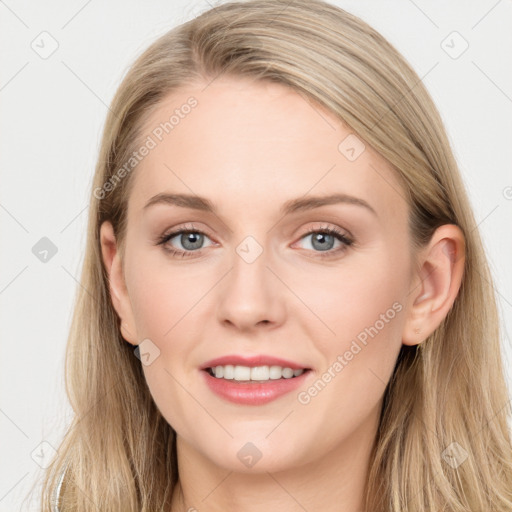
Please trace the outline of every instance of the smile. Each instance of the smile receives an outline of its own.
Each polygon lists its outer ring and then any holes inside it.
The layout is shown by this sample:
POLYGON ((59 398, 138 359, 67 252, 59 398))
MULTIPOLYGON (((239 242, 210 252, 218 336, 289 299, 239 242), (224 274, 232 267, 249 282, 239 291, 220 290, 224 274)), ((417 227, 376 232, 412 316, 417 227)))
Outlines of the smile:
POLYGON ((217 378, 222 378, 226 380, 233 380, 241 382, 261 381, 265 381, 281 379, 287 379, 300 376, 306 369, 294 369, 287 367, 275 366, 259 366, 253 367, 238 365, 220 365, 215 367, 206 369, 210 374, 217 378))
POLYGON ((255 406, 263 405, 275 400, 291 392, 304 385, 312 372, 310 369, 298 369, 284 368, 277 366, 269 366, 251 367, 227 365, 203 369, 201 373, 210 391, 222 399, 235 404, 255 406))

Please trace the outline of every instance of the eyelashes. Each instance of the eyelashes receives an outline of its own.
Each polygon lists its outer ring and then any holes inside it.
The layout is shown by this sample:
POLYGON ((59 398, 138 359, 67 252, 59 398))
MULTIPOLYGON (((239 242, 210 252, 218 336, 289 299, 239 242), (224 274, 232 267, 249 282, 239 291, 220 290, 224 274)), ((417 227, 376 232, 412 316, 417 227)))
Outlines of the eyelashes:
MULTIPOLYGON (((177 249, 169 244, 172 239, 181 235, 180 243, 183 243, 183 235, 196 235, 194 241, 187 241, 193 244, 198 240, 202 242, 204 237, 209 238, 205 232, 190 225, 160 236, 157 240, 156 245, 162 245, 164 249, 171 257, 184 258, 197 257, 201 256, 204 249, 202 247, 186 250, 177 249)), ((320 235, 320 238, 316 237, 314 242, 325 242, 326 239, 332 238, 340 243, 339 247, 334 249, 315 251, 314 249, 310 250, 316 255, 313 257, 326 258, 337 256, 346 251, 354 243, 353 239, 338 229, 334 227, 325 226, 320 228, 312 229, 303 234, 300 239, 301 241, 312 235, 320 235)))
MULTIPOLYGON (((326 258, 336 256, 344 252, 353 244, 353 240, 336 228, 332 227, 325 227, 323 228, 311 229, 301 236, 300 241, 312 235, 321 235, 321 240, 325 240, 325 236, 330 237, 340 242, 340 246, 336 249, 325 250, 321 251, 311 251, 315 253, 315 257, 326 258)), ((318 242, 318 239, 314 240, 318 242)))

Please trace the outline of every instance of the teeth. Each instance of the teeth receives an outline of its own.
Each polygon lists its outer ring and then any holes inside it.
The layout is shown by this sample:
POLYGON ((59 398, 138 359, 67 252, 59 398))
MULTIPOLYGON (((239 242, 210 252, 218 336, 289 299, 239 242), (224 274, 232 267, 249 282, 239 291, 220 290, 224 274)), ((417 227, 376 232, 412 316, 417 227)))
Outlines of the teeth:
POLYGON ((227 365, 210 368, 216 378, 223 378, 228 380, 245 381, 262 381, 275 380, 283 378, 287 379, 301 375, 304 371, 304 369, 298 369, 294 370, 287 367, 284 368, 279 366, 265 366, 251 367, 236 365, 227 365))

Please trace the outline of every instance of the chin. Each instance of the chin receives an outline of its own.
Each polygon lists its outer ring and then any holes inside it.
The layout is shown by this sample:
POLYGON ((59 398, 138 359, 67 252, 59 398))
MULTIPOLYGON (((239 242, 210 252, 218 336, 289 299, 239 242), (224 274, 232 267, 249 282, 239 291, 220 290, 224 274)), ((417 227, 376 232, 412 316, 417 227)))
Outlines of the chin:
POLYGON ((299 464, 297 446, 299 443, 291 443, 290 446, 283 446, 280 442, 274 443, 269 439, 259 441, 253 437, 254 441, 248 440, 250 436, 244 440, 236 439, 230 440, 228 444, 221 446, 213 453, 208 453, 212 448, 204 453, 214 464, 227 470, 240 473, 262 474, 278 472, 287 470, 299 464))

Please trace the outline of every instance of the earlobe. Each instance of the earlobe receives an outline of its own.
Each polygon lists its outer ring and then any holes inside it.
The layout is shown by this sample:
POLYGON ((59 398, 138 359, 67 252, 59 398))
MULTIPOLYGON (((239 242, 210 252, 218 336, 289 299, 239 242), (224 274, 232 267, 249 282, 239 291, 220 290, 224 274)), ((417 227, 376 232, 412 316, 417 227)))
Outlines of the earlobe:
POLYGON ((122 264, 116 241, 115 234, 111 222, 105 220, 100 228, 100 239, 103 262, 109 277, 109 290, 113 306, 121 320, 121 333, 124 339, 133 345, 137 345, 137 338, 134 332, 133 324, 133 316, 122 270, 122 264))
POLYGON ((440 325, 451 309, 459 291, 462 281, 465 258, 465 243, 463 234, 458 226, 450 224, 441 226, 436 230, 429 243, 421 252, 419 256, 419 268, 411 290, 408 314, 402 335, 402 342, 406 345, 417 345, 426 339, 440 325))

